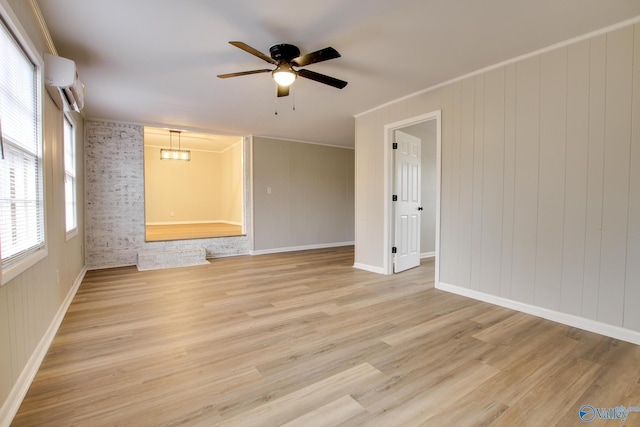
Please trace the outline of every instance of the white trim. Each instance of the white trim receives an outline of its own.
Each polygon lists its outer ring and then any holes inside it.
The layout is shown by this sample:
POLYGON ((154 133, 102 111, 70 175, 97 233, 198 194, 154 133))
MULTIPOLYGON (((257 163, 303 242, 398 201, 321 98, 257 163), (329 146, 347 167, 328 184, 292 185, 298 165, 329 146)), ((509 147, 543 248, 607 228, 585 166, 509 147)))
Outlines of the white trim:
MULTIPOLYGON (((70 112, 63 112, 63 135, 62 151, 63 177, 65 178, 64 197, 65 239, 67 242, 78 234, 78 227, 80 215, 78 191, 78 144, 76 120, 70 112), (65 125, 64 120, 67 120, 71 126, 74 164, 74 175, 73 177, 75 181, 74 189, 75 227, 70 230, 66 230, 67 201, 66 198, 66 177, 67 175, 65 162, 67 153, 66 154, 65 134, 64 129, 65 125)), ((59 154, 57 148, 55 154, 59 154)))
POLYGON ((434 251, 430 252, 421 253, 420 256, 421 259, 432 258, 436 256, 436 252, 434 251))
POLYGON ((484 293, 478 291, 457 286, 441 282, 436 282, 435 287, 438 289, 463 296, 514 310, 550 320, 552 321, 628 342, 638 345, 640 345, 640 332, 616 326, 577 316, 523 303, 505 298, 484 293))
POLYGON ((32 8, 37 21, 50 54, 58 56, 57 50, 50 34, 50 32, 42 14, 41 10, 36 0, 30 0, 29 2, 32 8))
POLYGON ((383 268, 360 263, 354 263, 353 267, 359 269, 370 272, 380 274, 385 274, 385 272, 383 268))
POLYGON ((67 242, 79 234, 78 227, 75 227, 75 228, 65 233, 65 241, 67 242))
POLYGON ((349 246, 353 246, 355 242, 351 241, 349 242, 340 242, 320 244, 307 245, 303 246, 287 247, 276 248, 260 250, 253 250, 248 253, 251 255, 259 255, 280 253, 287 252, 300 251, 316 249, 321 249, 337 247, 349 246))
POLYGON ((24 368, 16 381, 3 405, 0 409, 0 427, 8 427, 15 416, 35 377, 59 328, 68 309, 74 297, 82 282, 87 271, 86 267, 83 267, 75 281, 51 322, 47 330, 31 355, 24 368))
MULTIPOLYGON (((246 145, 245 148, 246 153, 248 149, 248 158, 243 161, 248 162, 248 177, 247 175, 248 183, 244 186, 248 187, 249 195, 244 194, 245 200, 243 214, 243 218, 248 219, 249 231, 250 229, 249 238, 249 253, 252 253, 255 246, 255 221, 254 217, 255 213, 254 204, 255 206, 254 183, 254 145, 253 136, 247 136, 245 140, 246 145), (249 212, 246 211, 246 203, 249 202, 249 212)), ((246 167, 246 165, 242 167, 246 167)))
POLYGON ((46 245, 35 251, 27 257, 12 265, 1 270, 1 279, 0 286, 3 286, 48 256, 48 251, 46 245))
POLYGON ((382 274, 393 274, 393 256, 391 252, 393 231, 393 205, 391 197, 393 192, 392 183, 393 185, 393 151, 391 145, 394 131, 409 126, 431 120, 436 120, 436 231, 435 254, 436 259, 435 268, 435 284, 439 279, 440 222, 441 186, 441 110, 436 110, 431 112, 399 121, 384 125, 384 218, 383 225, 384 229, 383 246, 383 261, 382 274))
POLYGON ((146 222, 146 225, 183 225, 204 224, 225 224, 242 226, 242 222, 238 222, 222 220, 207 220, 203 221, 182 221, 160 222, 146 222))
POLYGON ((379 109, 385 108, 394 104, 411 98, 437 89, 468 78, 508 65, 527 59, 533 56, 539 55, 576 43, 632 25, 640 22, 640 15, 607 27, 606 27, 539 49, 532 52, 515 57, 466 74, 429 87, 427 88, 388 102, 354 115, 355 118, 368 114, 379 109))
POLYGON ((277 137, 262 135, 252 135, 252 137, 264 138, 267 139, 285 141, 300 143, 306 144, 326 146, 336 148, 355 150, 355 147, 339 145, 324 143, 315 142, 289 139, 285 138, 277 137))
POLYGON ((36 109, 38 117, 36 125, 40 147, 39 158, 41 165, 41 185, 43 208, 43 245, 18 262, 3 269, 0 264, 0 287, 4 285, 48 256, 48 224, 48 199, 47 178, 48 174, 47 159, 48 154, 44 139, 44 98, 45 94, 44 75, 44 60, 39 51, 33 43, 19 20, 6 0, 0 0, 0 17, 26 55, 36 68, 37 104, 36 109))

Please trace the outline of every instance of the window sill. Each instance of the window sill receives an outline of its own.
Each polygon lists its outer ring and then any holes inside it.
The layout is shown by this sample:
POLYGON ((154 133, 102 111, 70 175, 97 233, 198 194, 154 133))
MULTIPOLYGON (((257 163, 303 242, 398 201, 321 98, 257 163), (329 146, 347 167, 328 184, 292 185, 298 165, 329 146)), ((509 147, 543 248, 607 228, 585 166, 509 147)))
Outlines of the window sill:
POLYGON ((0 286, 4 285, 27 270, 46 257, 48 253, 46 247, 45 247, 32 254, 24 259, 8 268, 2 270, 1 277, 2 281, 0 286))
POLYGON ((78 235, 78 228, 74 228, 76 229, 71 230, 66 233, 65 241, 67 241, 67 242, 73 238, 77 235, 78 235))

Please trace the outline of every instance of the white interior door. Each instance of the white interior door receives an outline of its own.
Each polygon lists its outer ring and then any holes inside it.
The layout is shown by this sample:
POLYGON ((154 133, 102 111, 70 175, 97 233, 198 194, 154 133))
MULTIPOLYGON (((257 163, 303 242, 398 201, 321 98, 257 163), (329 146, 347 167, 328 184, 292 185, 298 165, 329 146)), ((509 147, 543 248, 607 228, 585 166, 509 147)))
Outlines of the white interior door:
POLYGON ((421 187, 421 139, 398 130, 394 134, 397 148, 393 150, 395 155, 395 170, 394 195, 398 198, 394 203, 395 222, 394 245, 396 252, 394 256, 394 272, 400 272, 418 266, 420 262, 420 214, 422 210, 420 203, 421 187))

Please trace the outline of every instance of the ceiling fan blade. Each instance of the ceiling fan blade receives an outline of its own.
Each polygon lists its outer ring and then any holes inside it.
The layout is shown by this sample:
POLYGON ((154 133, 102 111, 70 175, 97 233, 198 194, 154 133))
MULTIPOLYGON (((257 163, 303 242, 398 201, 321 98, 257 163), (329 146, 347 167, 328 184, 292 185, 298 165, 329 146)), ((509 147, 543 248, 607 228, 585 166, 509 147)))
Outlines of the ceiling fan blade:
POLYGON ((261 73, 272 72, 272 70, 270 69, 258 69, 260 70, 255 70, 240 72, 224 74, 219 75, 216 77, 223 78, 227 78, 241 76, 255 74, 261 73))
POLYGON ((229 41, 230 44, 243 50, 265 61, 273 64, 277 64, 277 61, 254 48, 242 42, 236 41, 229 41))
POLYGON ((310 53, 300 56, 292 60, 293 64, 299 67, 302 67, 311 64, 328 60, 338 58, 341 56, 338 51, 331 47, 328 47, 323 49, 310 53))
POLYGON ((297 71, 298 76, 306 78, 325 84, 341 89, 345 87, 349 83, 342 80, 318 73, 304 69, 302 69, 297 71))
POLYGON ((277 96, 280 97, 288 96, 290 87, 288 86, 284 86, 278 85, 277 96))

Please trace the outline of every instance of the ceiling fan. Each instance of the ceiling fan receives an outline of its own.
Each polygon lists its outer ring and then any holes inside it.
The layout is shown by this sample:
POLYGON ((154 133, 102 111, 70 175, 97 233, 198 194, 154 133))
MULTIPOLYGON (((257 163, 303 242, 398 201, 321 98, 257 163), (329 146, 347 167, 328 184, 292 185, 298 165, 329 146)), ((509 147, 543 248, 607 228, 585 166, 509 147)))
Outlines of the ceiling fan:
POLYGON ((341 56, 334 48, 329 47, 310 53, 301 56, 300 51, 296 46, 288 44, 277 44, 270 47, 270 57, 246 44, 238 41, 230 41, 229 43, 269 63, 276 65, 276 69, 261 69, 232 73, 218 75, 219 78, 225 78, 270 72, 278 86, 277 97, 289 96, 289 88, 298 76, 341 89, 347 85, 347 82, 339 79, 305 69, 294 69, 294 67, 299 68, 315 63, 337 58, 341 56))

